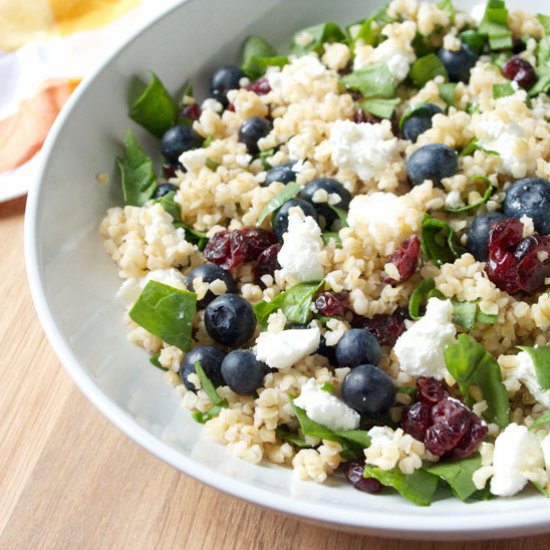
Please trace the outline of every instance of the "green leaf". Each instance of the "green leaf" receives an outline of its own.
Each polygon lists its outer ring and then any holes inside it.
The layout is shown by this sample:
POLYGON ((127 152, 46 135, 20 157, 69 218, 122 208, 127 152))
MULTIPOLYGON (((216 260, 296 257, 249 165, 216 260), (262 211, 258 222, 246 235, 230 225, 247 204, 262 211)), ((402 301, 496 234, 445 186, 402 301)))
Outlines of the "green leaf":
POLYGON ((277 211, 280 207, 291 199, 297 196, 301 190, 301 186, 295 182, 288 182, 285 186, 261 211, 256 226, 261 226, 268 216, 277 211))
POLYGON ((448 13, 450 22, 453 23, 455 17, 456 11, 452 0, 441 0, 437 5, 440 9, 448 13))
POLYGON ((291 431, 287 425, 281 425, 276 428, 276 434, 279 439, 286 441, 300 448, 312 447, 306 442, 304 438, 300 437, 297 433, 291 431))
POLYGON ((387 14, 388 7, 388 3, 379 8, 367 19, 362 20, 350 25, 346 29, 350 38, 352 39, 354 43, 360 40, 365 44, 370 45, 374 47, 378 45, 381 40, 381 32, 383 27, 387 24, 392 22, 394 20, 387 14), (350 31, 351 27, 354 27, 359 25, 360 27, 357 33, 354 37, 351 37, 350 31))
POLYGON ((481 458, 478 453, 468 458, 450 462, 444 461, 424 469, 429 473, 437 476, 447 482, 455 496, 461 500, 464 501, 471 497, 477 490, 472 480, 474 472, 481 467, 481 458))
POLYGON ((365 98, 395 98, 395 84, 393 76, 386 63, 379 63, 370 65, 366 67, 355 71, 341 78, 340 81, 346 88, 356 90, 362 93, 365 98))
POLYGON ((537 14, 536 17, 544 28, 544 33, 545 35, 550 34, 550 16, 545 15, 541 14, 537 14))
POLYGON ((338 24, 331 22, 327 22, 300 30, 294 34, 291 46, 291 53, 298 56, 314 51, 319 54, 323 52, 323 44, 337 42, 343 40, 345 36, 338 24), (302 45, 298 43, 306 32, 312 39, 306 44, 302 45))
POLYGON ((433 116, 432 112, 427 109, 428 104, 423 102, 414 107, 415 108, 410 109, 403 114, 399 121, 399 128, 402 129, 405 123, 412 117, 418 115, 424 115, 433 116))
POLYGON ((277 51, 271 44, 261 37, 252 35, 248 37, 243 45, 242 58, 242 68, 246 73, 245 68, 248 60, 253 57, 272 57, 277 55, 277 51))
POLYGON ((288 62, 288 58, 284 56, 278 56, 274 47, 261 37, 257 36, 250 36, 245 42, 243 47, 241 68, 248 78, 255 80, 263 76, 269 66, 283 66, 288 62))
POLYGON ((160 137, 170 128, 173 126, 176 120, 178 111, 178 106, 154 72, 152 78, 142 94, 131 107, 129 115, 132 119, 154 135, 160 137))
POLYGON ((501 0, 488 0, 484 16, 478 28, 478 32, 488 35, 489 41, 489 45, 492 50, 511 49, 513 45, 512 38, 512 34, 508 28, 508 11, 505 7, 505 2, 501 0))
POLYGON ((437 76, 442 76, 447 80, 448 76, 445 68, 439 58, 434 52, 416 60, 412 66, 409 75, 414 84, 421 88, 429 81, 434 79, 437 76))
POLYGON ((487 42, 487 36, 484 34, 474 30, 465 30, 459 34, 461 41, 473 52, 480 56, 484 49, 487 42))
POLYGON ((195 411, 192 414, 193 418, 199 423, 203 424, 212 418, 219 415, 222 408, 227 408, 229 405, 227 400, 220 397, 211 381, 206 374, 200 362, 198 360, 195 364, 195 370, 201 384, 201 388, 205 391, 209 400, 212 404, 212 406, 207 412, 195 411))
POLYGON ((495 324, 498 319, 498 315, 486 314, 480 311, 478 302, 472 301, 466 301, 462 302, 454 300, 452 301, 453 311, 453 322, 461 326, 467 330, 471 330, 475 323, 488 324, 495 324))
POLYGON ((421 282, 413 291, 410 297, 408 306, 409 316, 414 320, 418 320, 421 318, 420 311, 421 306, 425 304, 433 291, 435 290, 435 282, 433 278, 428 278, 421 281, 421 282))
POLYGON ((254 304, 253 309, 259 324, 263 329, 266 326, 269 315, 281 309, 289 322, 302 325, 307 323, 311 313, 311 305, 314 296, 325 282, 321 282, 301 283, 293 286, 275 297, 270 301, 261 301, 254 304))
POLYGON ((486 203, 492 195, 494 190, 491 181, 487 178, 483 176, 473 176, 472 180, 475 182, 480 182, 484 184, 486 188, 482 198, 478 201, 469 205, 465 205, 457 208, 447 207, 444 209, 448 212, 457 213, 472 210, 486 203))
POLYGON ((413 474, 405 475, 397 468, 390 470, 383 470, 378 467, 366 464, 364 470, 364 477, 373 477, 379 481, 382 485, 393 488, 405 498, 418 505, 423 506, 428 506, 432 503, 434 495, 438 485, 438 477, 421 469, 416 470, 413 474))
POLYGON ((348 213, 344 210, 335 206, 331 205, 329 205, 329 207, 336 215, 342 226, 343 227, 349 227, 347 217, 348 213))
POLYGON ((328 382, 326 382, 321 386, 321 390, 334 394, 336 390, 336 389, 333 385, 328 382))
POLYGON ((347 460, 362 456, 363 450, 370 445, 370 437, 367 431, 362 430, 334 431, 329 428, 310 419, 305 410, 295 405, 292 398, 290 403, 300 425, 300 429, 305 436, 315 437, 319 439, 323 439, 339 443, 343 447, 342 456, 347 460))
POLYGON ((542 347, 516 346, 521 350, 529 354, 533 362, 538 382, 542 390, 550 390, 550 348, 542 347))
POLYGON ((417 30, 413 39, 411 42, 411 45, 417 58, 425 57, 426 56, 437 51, 433 44, 432 40, 430 36, 425 36, 417 30))
POLYGON ((165 371, 170 370, 164 367, 163 367, 159 360, 160 354, 161 353, 158 353, 153 355, 149 358, 149 362, 154 366, 159 369, 165 371))
POLYGON ((469 393, 469 388, 474 385, 479 387, 483 393, 483 397, 489 408, 482 414, 488 422, 496 422, 502 429, 509 424, 509 403, 506 389, 502 383, 501 370, 495 359, 478 343, 472 340, 465 334, 459 334, 457 343, 449 345, 444 352, 446 365, 448 370, 457 382, 466 403, 471 406, 475 403, 469 393))
POLYGON ((402 386, 397 388, 397 393, 401 393, 409 396, 414 399, 416 398, 416 394, 417 392, 416 387, 412 386, 402 386))
POLYGON ((172 191, 156 200, 162 206, 165 211, 173 217, 173 224, 176 228, 180 227, 185 230, 185 237, 187 241, 196 245, 201 252, 205 247, 209 240, 205 233, 199 231, 182 221, 181 216, 181 205, 174 200, 175 192, 172 191))
POLYGON ((550 36, 544 36, 539 42, 537 46, 537 66, 545 66, 549 64, 550 58, 550 36))
POLYGON ((493 98, 496 99, 509 96, 514 94, 516 90, 513 87, 510 83, 498 83, 493 85, 492 90, 493 98))
POLYGON ((528 94, 531 98, 541 93, 547 93, 550 89, 550 66, 543 66, 537 67, 536 71, 537 77, 537 81, 531 89, 528 94))
POLYGON ((456 83, 447 82, 449 83, 443 83, 438 85, 439 90, 439 94, 442 100, 450 107, 455 105, 455 97, 456 83))
POLYGON ((271 157, 275 154, 275 149, 273 148, 268 150, 262 151, 255 157, 261 160, 263 168, 266 170, 268 170, 273 166, 266 160, 271 157))
POLYGON ((538 418, 529 426, 529 430, 530 430, 544 426, 549 425, 550 423, 550 412, 546 413, 538 418))
POLYGON ((500 156, 498 152, 486 149, 480 145, 478 139, 474 137, 460 153, 458 157, 462 157, 471 155, 477 150, 483 151, 487 154, 491 154, 500 156))
POLYGON ((135 206, 143 206, 153 195, 157 187, 156 177, 154 172, 153 163, 151 159, 138 144, 131 130, 127 130, 124 142, 125 152, 125 159, 117 158, 117 164, 121 175, 122 187, 125 204, 135 206))
POLYGON ((195 293, 177 289, 155 281, 149 281, 141 293, 138 299, 130 310, 129 315, 131 319, 146 330, 170 345, 174 345, 183 351, 188 351, 192 343, 192 326, 196 310, 196 297, 195 293))
POLYGON ((391 118, 396 106, 401 102, 400 98, 391 99, 373 98, 367 98, 359 102, 360 107, 365 111, 380 118, 387 119, 391 118))
POLYGON ((325 245, 329 244, 331 240, 335 241, 337 249, 342 247, 342 242, 338 232, 334 231, 326 231, 321 234, 321 235, 323 242, 325 245))
POLYGON ((437 219, 425 213, 422 221, 421 244, 421 248, 424 254, 438 265, 446 263, 452 263, 464 253, 464 249, 457 243, 454 232, 446 221, 437 219))

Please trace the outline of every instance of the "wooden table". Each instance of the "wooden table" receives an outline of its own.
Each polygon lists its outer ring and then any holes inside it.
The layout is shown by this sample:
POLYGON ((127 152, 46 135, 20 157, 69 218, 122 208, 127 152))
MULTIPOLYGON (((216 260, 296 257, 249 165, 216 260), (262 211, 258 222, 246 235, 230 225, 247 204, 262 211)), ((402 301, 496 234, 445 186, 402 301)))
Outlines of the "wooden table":
POLYGON ((25 198, 0 204, 0 292, 2 307, 0 319, 0 363, 1 367, 0 430, 0 549, 153 549, 187 548, 192 549, 320 549, 425 550, 435 548, 445 550, 541 550, 550 548, 550 536, 475 543, 434 543, 385 540, 348 534, 311 525, 244 502, 211 489, 183 475, 161 462, 133 443, 107 422, 83 397, 65 373, 46 340, 35 314, 26 281, 23 251, 23 220, 25 198))

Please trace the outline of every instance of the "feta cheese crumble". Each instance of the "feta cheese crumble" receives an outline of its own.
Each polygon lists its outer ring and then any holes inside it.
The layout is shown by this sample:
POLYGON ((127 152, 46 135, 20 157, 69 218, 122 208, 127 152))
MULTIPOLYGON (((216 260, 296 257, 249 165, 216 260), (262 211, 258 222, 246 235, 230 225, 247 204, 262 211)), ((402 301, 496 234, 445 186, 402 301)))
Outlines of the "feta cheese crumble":
POLYGON ((256 341, 256 355, 259 360, 265 362, 269 367, 279 369, 288 369, 301 359, 313 353, 318 349, 320 341, 320 332, 319 328, 315 327, 310 329, 294 329, 284 330, 278 333, 262 332, 258 337, 256 341))
POLYGON ((317 385, 314 379, 310 379, 302 386, 300 396, 294 400, 295 405, 305 410, 310 419, 323 425, 334 431, 353 430, 359 428, 360 415, 354 410, 345 404, 341 399, 322 389, 317 385))
POLYGON ((183 152, 179 157, 179 161, 184 167, 188 172, 198 173, 202 167, 205 166, 208 156, 207 151, 203 148, 198 148, 183 152))
POLYGON ((444 351, 447 346, 455 342, 456 330, 455 326, 452 322, 452 305, 450 300, 442 300, 432 297, 428 302, 426 312, 423 318, 416 322, 399 337, 394 347, 394 352, 399 362, 401 370, 412 376, 422 376, 433 377, 439 380, 444 378, 446 371, 444 351))
POLYGON ((535 400, 544 406, 550 409, 550 390, 543 390, 538 381, 533 361, 529 353, 522 351, 517 356, 517 366, 513 370, 513 374, 528 390, 535 400))
POLYGON ((338 120, 331 127, 329 142, 332 161, 337 167, 355 172, 363 181, 368 181, 378 177, 391 164, 400 159, 400 147, 398 139, 394 137, 391 128, 391 124, 387 119, 378 124, 364 123, 358 124, 348 120, 338 120))
POLYGON ((324 268, 319 258, 323 245, 321 230, 313 218, 309 216, 305 217, 300 208, 291 208, 289 212, 287 232, 283 236, 283 244, 277 258, 281 267, 280 274, 290 285, 302 282, 319 281, 324 278, 324 268))

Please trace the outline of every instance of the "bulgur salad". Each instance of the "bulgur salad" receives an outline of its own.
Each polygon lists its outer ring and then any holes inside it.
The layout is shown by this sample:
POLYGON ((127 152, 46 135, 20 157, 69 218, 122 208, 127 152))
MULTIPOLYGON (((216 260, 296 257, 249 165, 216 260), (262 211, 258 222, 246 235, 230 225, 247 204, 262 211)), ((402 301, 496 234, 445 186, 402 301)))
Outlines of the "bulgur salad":
POLYGON ((418 505, 430 505, 439 485, 463 501, 512 496, 531 485, 547 496, 550 484, 550 184, 550 17, 507 10, 503 0, 490 0, 468 15, 446 0, 437 3, 395 0, 346 28, 329 21, 295 32, 289 54, 282 54, 258 35, 245 41, 241 65, 214 68, 209 81, 210 96, 199 103, 188 85, 180 102, 173 99, 155 74, 130 108, 130 118, 159 138, 160 153, 150 158, 129 130, 118 162, 125 205, 109 209, 100 226, 106 247, 124 280, 117 296, 126 303, 130 340, 151 353, 151 363, 164 371, 197 422, 236 456, 254 463, 264 461, 292 467, 297 477, 323 483, 331 475, 344 476, 356 489, 372 493, 396 491, 418 505), (154 161, 162 156, 163 165, 156 174, 154 161))

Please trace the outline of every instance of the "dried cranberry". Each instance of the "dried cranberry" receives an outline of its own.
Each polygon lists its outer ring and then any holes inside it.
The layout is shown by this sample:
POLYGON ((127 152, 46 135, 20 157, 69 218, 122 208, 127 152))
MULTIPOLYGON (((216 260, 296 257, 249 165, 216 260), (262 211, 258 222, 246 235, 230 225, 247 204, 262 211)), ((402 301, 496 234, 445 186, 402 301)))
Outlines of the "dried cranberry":
POLYGON ((520 259, 517 269, 517 283, 521 290, 528 293, 532 293, 544 287, 545 279, 550 276, 550 243, 542 243, 537 245, 520 259))
POLYGON ((261 277, 265 275, 273 275, 275 271, 281 268, 277 258, 279 252, 282 244, 276 243, 263 250, 261 254, 258 257, 254 272, 255 280, 256 284, 262 284, 261 277))
POLYGON ((373 124, 380 123, 381 119, 361 109, 359 109, 354 116, 354 122, 359 124, 360 123, 369 123, 373 124))
POLYGON ((193 121, 199 120, 201 113, 201 107, 196 103, 190 104, 182 105, 179 110, 179 115, 187 118, 193 121))
POLYGON ((177 164, 163 164, 162 169, 164 177, 168 179, 176 176, 176 171, 183 171, 183 166, 179 163, 175 163, 177 164))
POLYGON ((227 107, 227 110, 233 112, 235 112, 235 107, 233 103, 229 103, 227 107))
POLYGON ((418 378, 416 383, 417 393, 417 399, 420 401, 429 405, 434 405, 438 403, 447 395, 442 382, 433 378, 421 377, 418 378))
POLYGON ((498 221, 491 226, 491 230, 489 236, 489 250, 493 249, 493 253, 498 250, 509 251, 513 250, 521 241, 523 237, 523 224, 516 218, 508 218, 503 220, 498 221))
POLYGON ((417 267, 420 250, 420 238, 416 235, 412 235, 403 242, 389 259, 387 263, 391 263, 396 266, 400 276, 400 280, 398 281, 388 276, 384 278, 384 282, 393 286, 406 281, 415 273, 417 267))
POLYGON ((462 438, 469 430, 474 415, 465 405, 454 399, 446 397, 432 408, 432 425, 427 429, 424 441, 427 450, 438 456, 441 456, 453 450, 462 438))
POLYGON ((336 293, 328 291, 319 295, 315 302, 315 306, 319 314, 326 316, 343 315, 348 307, 349 305, 349 294, 346 292, 336 293))
POLYGON ((374 478, 367 478, 363 477, 365 462, 363 461, 353 461, 348 464, 345 471, 346 477, 351 484, 358 490, 369 493, 379 493, 383 488, 380 482, 374 478))
POLYGON ((426 433, 431 424, 431 405, 421 402, 416 402, 410 407, 404 408, 401 420, 401 424, 404 431, 419 441, 424 441, 426 433))
POLYGON ((409 316, 407 310, 403 308, 398 308, 391 314, 379 314, 375 315, 370 319, 355 315, 351 322, 352 328, 367 328, 373 333, 381 345, 393 346, 399 337, 405 330, 404 320, 409 316))
POLYGON ((517 55, 514 55, 505 62, 502 68, 503 75, 508 79, 515 82, 520 86, 526 89, 531 88, 537 79, 534 67, 527 61, 517 55))
POLYGON ((479 444, 487 434, 488 428, 485 422, 484 422, 478 417, 474 415, 470 428, 460 440, 452 451, 450 455, 453 458, 460 459, 469 457, 476 451, 479 444))
POLYGON ((255 81, 246 86, 245 89, 253 92, 259 95, 266 95, 271 91, 271 87, 267 78, 262 78, 255 81))
POLYGON ((252 228, 246 227, 241 230, 241 232, 247 243, 246 261, 257 260, 261 253, 269 247, 278 242, 277 238, 273 232, 253 227, 252 228))

